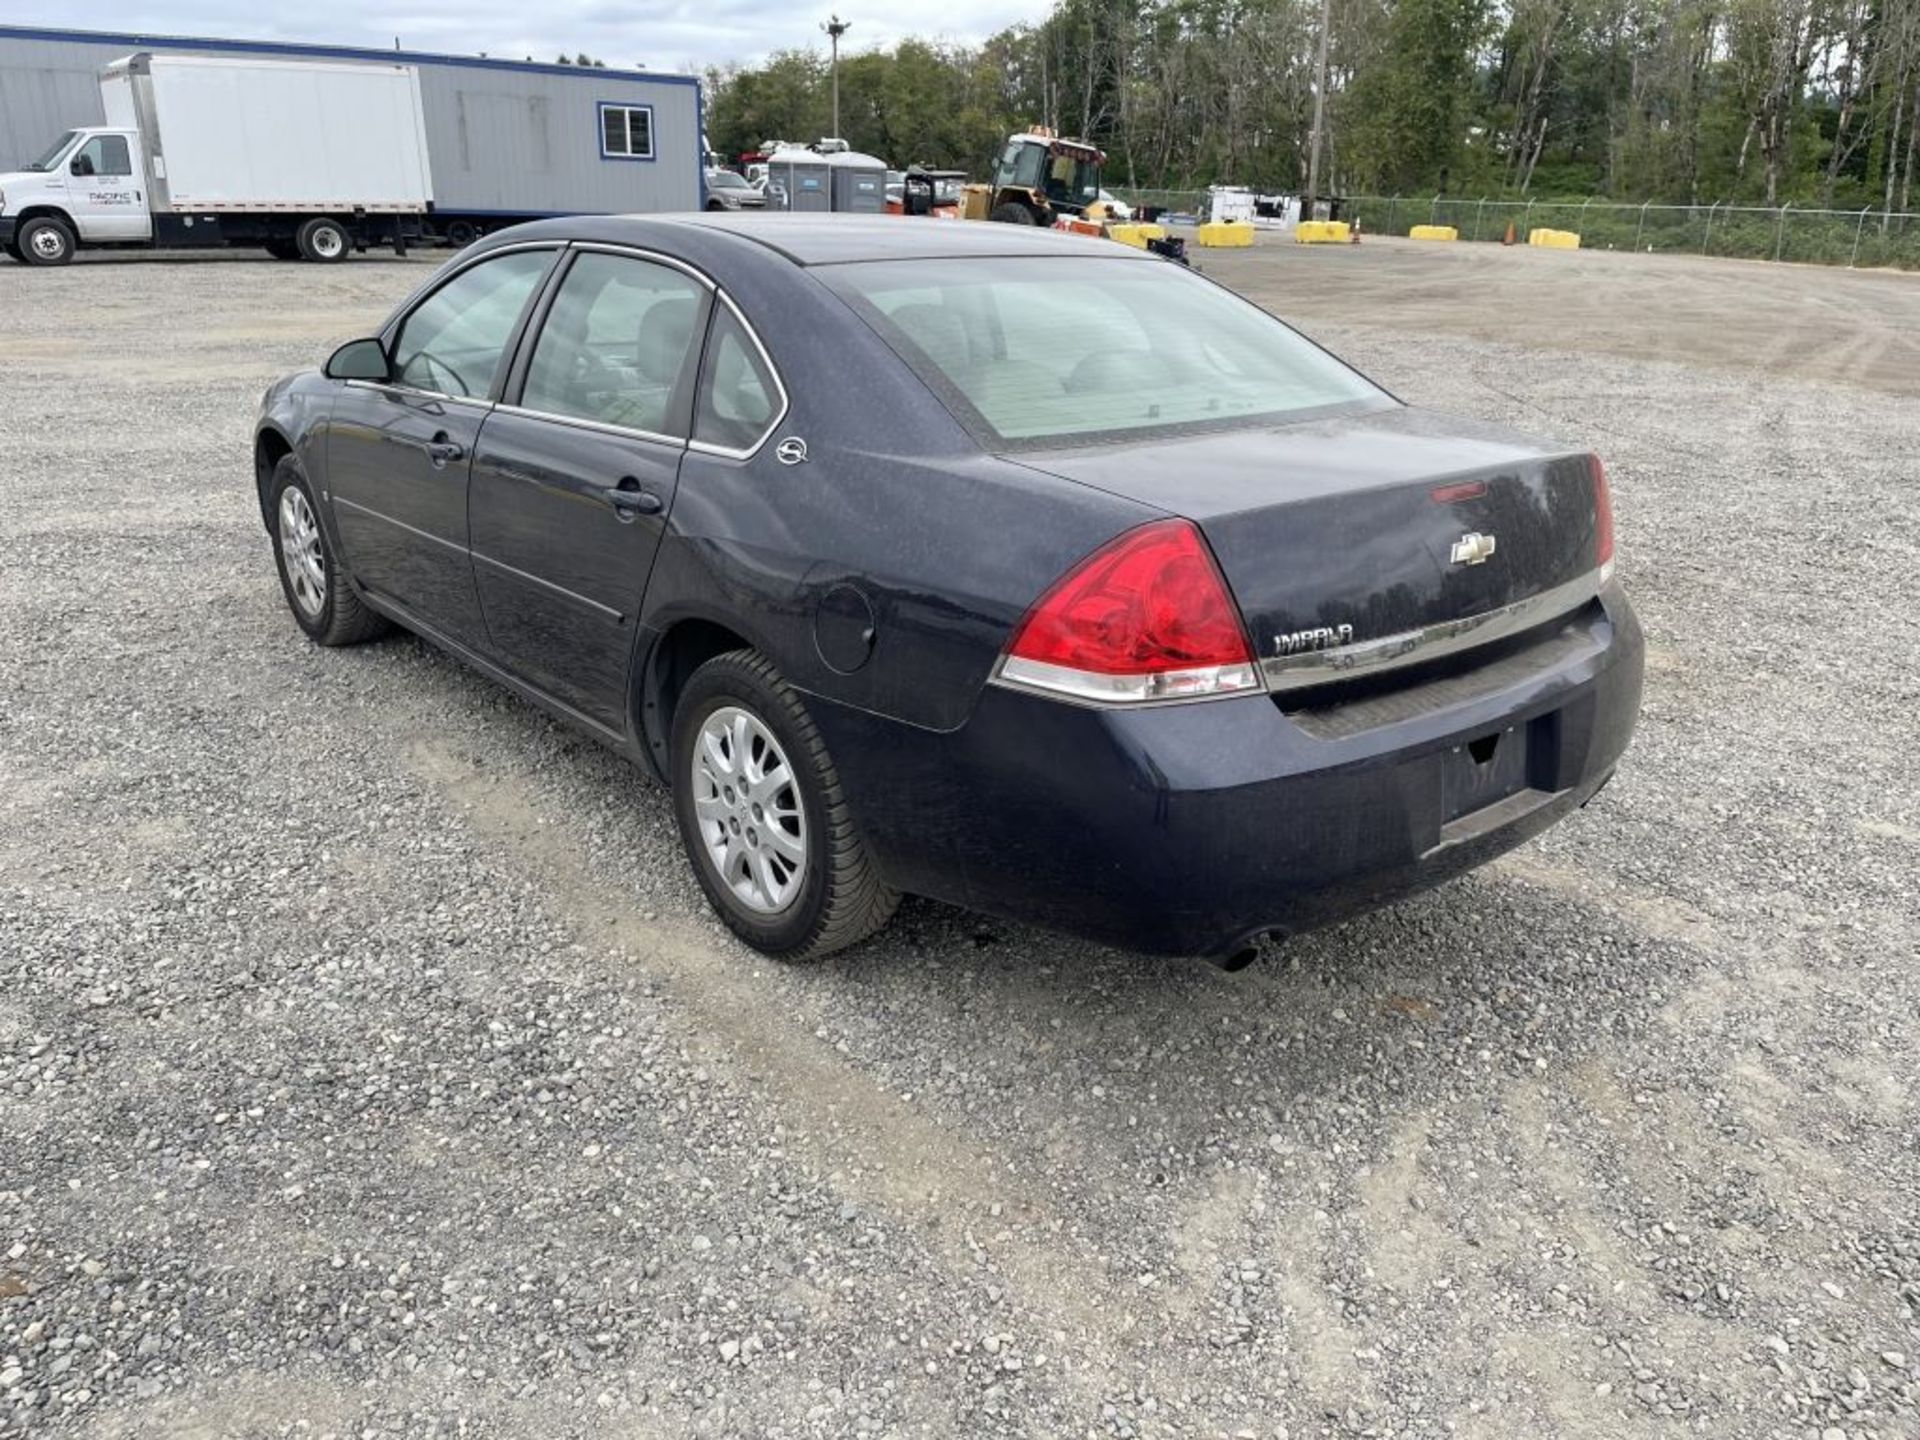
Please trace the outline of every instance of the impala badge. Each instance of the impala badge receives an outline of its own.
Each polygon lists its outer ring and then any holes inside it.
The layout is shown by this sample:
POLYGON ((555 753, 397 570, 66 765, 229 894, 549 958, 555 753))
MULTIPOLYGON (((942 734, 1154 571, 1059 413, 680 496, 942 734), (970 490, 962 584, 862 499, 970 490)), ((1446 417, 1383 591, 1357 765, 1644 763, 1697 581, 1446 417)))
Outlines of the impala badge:
POLYGON ((1351 643, 1354 632, 1352 624, 1343 623, 1275 635, 1275 655, 1286 656, 1340 647, 1351 643))
POLYGON ((1496 536, 1470 531, 1451 547, 1450 558, 1453 564, 1476 565, 1483 563, 1496 552, 1496 536))

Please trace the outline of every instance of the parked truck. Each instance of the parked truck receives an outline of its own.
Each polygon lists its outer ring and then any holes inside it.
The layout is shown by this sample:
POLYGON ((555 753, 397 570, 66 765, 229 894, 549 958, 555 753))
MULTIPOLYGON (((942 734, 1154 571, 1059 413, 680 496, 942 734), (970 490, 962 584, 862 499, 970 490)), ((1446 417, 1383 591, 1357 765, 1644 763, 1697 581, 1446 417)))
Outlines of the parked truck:
POLYGON ((458 245, 503 226, 547 215, 695 210, 703 204, 698 82, 692 77, 488 58, 0 27, 0 165, 38 154, 25 168, 0 175, 0 246, 28 264, 59 264, 90 247, 249 246, 288 258, 334 261, 364 247, 432 242, 458 245))

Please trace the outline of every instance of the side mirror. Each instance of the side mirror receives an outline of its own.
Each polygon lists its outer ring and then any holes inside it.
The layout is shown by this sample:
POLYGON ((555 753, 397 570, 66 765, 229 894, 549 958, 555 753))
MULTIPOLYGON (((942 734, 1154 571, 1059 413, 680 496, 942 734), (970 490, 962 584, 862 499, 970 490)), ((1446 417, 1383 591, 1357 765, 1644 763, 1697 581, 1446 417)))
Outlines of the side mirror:
POLYGON ((327 378, 339 380, 359 380, 386 382, 392 379, 391 363, 381 341, 375 338, 363 338, 348 342, 332 353, 322 370, 327 378))
POLYGON ((90 157, 82 154, 74 157, 69 166, 70 173, 77 177, 88 177, 94 175, 94 168, 90 157))

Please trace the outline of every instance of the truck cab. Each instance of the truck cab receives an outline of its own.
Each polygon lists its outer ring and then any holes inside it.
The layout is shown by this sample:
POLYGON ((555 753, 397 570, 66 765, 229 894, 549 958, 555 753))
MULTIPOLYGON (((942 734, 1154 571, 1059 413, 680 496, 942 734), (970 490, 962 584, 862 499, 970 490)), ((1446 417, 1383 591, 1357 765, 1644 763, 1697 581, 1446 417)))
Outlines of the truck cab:
POLYGON ((146 161, 139 132, 127 129, 89 127, 64 132, 40 157, 16 171, 0 174, 0 243, 14 258, 41 264, 64 264, 77 244, 144 243, 152 238, 152 220, 149 208, 146 161))
POLYGON ((989 218, 1000 222, 1047 226, 1063 215, 1079 215, 1099 197, 1104 153, 1086 141, 1059 138, 1048 128, 1038 126, 1011 136, 996 165, 989 206, 989 218))

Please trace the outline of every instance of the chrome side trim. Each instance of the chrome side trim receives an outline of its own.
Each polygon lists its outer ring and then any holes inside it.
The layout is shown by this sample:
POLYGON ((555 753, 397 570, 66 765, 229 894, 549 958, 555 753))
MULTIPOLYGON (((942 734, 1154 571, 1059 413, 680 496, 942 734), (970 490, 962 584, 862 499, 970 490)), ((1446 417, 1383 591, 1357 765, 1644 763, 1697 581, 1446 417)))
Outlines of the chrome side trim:
POLYGON ((622 439, 635 439, 658 444, 677 450, 686 449, 689 443, 685 438, 609 423, 503 403, 498 403, 493 407, 497 412, 603 434, 622 439))
POLYGON ((659 263, 686 275, 711 292, 718 289, 716 282, 703 272, 687 262, 661 252, 636 245, 626 245, 614 242, 576 240, 569 242, 569 248, 576 252, 603 253, 625 258, 638 258, 659 263))
MULTIPOLYGON (((731 313, 749 339, 771 378, 780 400, 779 408, 751 447, 740 449, 721 446, 695 439, 688 442, 688 448, 691 452, 740 460, 751 459, 782 424, 791 408, 790 398, 783 379, 752 324, 725 290, 716 288, 715 294, 731 313)), ((698 409, 696 396, 696 424, 698 409)))
POLYGON ((424 401, 481 410, 491 410, 495 403, 483 397, 457 396, 391 381, 385 382, 360 379, 348 379, 340 382, 346 388, 362 389, 390 395, 403 401, 416 402, 424 401))
POLYGON ((1598 594, 1606 581, 1605 572, 1599 569, 1501 608, 1330 649, 1266 658, 1260 668, 1270 691, 1285 692, 1341 680, 1387 672, 1497 641, 1580 608, 1598 594))
POLYGON ((331 496, 334 506, 343 506, 464 555, 472 553, 465 546, 438 536, 335 493, 331 496))
POLYGON ((477 551, 471 551, 472 558, 493 568, 610 618, 617 623, 624 623, 625 617, 622 612, 576 592, 477 551))

